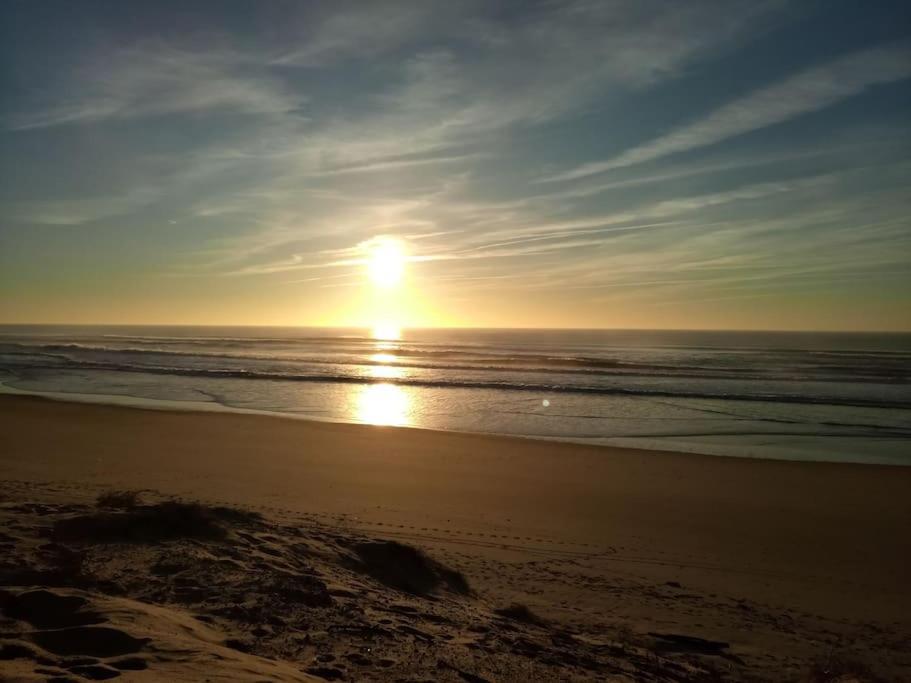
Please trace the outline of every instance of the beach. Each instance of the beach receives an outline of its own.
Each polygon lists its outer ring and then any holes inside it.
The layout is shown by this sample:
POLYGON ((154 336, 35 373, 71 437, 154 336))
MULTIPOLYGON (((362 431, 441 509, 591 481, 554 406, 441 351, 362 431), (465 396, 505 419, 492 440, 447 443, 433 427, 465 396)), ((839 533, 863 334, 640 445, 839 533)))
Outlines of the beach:
POLYGON ((0 196, 0 683, 311 683, 323 681, 395 683, 911 683, 911 224, 907 189, 911 158, 911 3, 544 1, 523 2, 72 2, 49 0, 0 4, 7 68, 0 75, 0 142, 7 171, 0 196))
MULTIPOLYGON (((858 662, 891 681, 908 675, 911 601, 906 578, 911 562, 907 533, 911 519, 911 467, 775 461, 602 447, 497 436, 295 420, 267 416, 149 410, 0 396, 0 477, 6 514, 30 501, 84 507, 105 491, 142 490, 154 500, 177 500, 254 511, 285 529, 295 525, 415 547, 464 576, 471 588, 470 609, 492 610, 519 603, 550 624, 571 630, 580 642, 625 643, 630 652, 650 650, 683 666, 713 666, 733 680, 803 680, 821 660, 858 662)), ((435 672, 442 680, 465 673, 486 680, 506 680, 531 666, 543 666, 556 679, 604 678, 612 670, 588 671, 576 664, 540 664, 529 654, 473 649, 453 618, 445 647, 464 649, 463 663, 435 672)), ((349 663, 340 674, 358 680, 358 667, 349 663)), ((615 669, 621 653, 598 654, 615 669)), ((408 648, 430 647, 432 643, 415 636, 408 648)), ((31 522, 21 518, 15 523, 26 532, 31 522)), ((384 679, 363 669, 359 677, 384 679)), ((621 667, 610 675, 632 676, 621 667)))

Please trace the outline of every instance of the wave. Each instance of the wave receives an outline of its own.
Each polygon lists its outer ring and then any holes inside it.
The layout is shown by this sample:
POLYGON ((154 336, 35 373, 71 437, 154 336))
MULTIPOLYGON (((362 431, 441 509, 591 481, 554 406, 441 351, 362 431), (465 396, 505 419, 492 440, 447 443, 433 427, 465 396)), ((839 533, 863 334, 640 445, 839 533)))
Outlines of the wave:
MULTIPOLYGON (((471 342, 450 340, 443 344, 437 341, 415 339, 379 340, 371 336, 359 335, 323 335, 282 337, 214 336, 143 336, 107 334, 96 337, 103 339, 120 339, 141 344, 208 344, 275 345, 320 344, 339 342, 361 345, 396 344, 412 347, 439 346, 454 349, 497 348, 518 351, 522 348, 543 348, 540 343, 530 344, 524 341, 501 339, 497 341, 471 342)), ((565 340, 559 343, 560 347, 591 348, 611 348, 617 350, 641 349, 709 352, 716 353, 754 354, 761 353, 830 356, 852 356, 863 357, 874 356, 896 357, 911 359, 911 350, 812 348, 781 346, 739 345, 715 345, 672 343, 615 343, 607 345, 578 344, 565 340)), ((543 345, 552 348, 553 344, 543 345)))
POLYGON ((98 362, 74 358, 70 353, 104 354, 145 358, 160 356, 205 360, 216 359, 243 362, 303 363, 317 365, 391 367, 403 369, 487 372, 519 372, 528 373, 599 376, 603 377, 632 375, 697 379, 720 379, 797 381, 848 382, 875 382, 889 384, 902 384, 908 382, 905 365, 882 364, 877 366, 866 363, 858 367, 843 365, 803 365, 798 370, 814 373, 813 377, 795 375, 799 368, 774 366, 768 369, 741 365, 736 367, 683 364, 642 363, 584 356, 562 356, 531 354, 509 356, 492 354, 396 349, 357 355, 338 353, 331 359, 306 356, 270 355, 210 351, 116 347, 74 343, 48 344, 0 343, 0 354, 51 357, 66 363, 98 362), (395 363, 372 359, 377 354, 397 358, 395 363), (452 363, 438 362, 452 359, 452 363))
MULTIPOLYGON (((495 359, 502 362, 536 360, 559 364, 564 363, 611 367, 623 362, 600 357, 559 355, 532 353, 509 348, 498 349, 476 345, 447 345, 443 348, 428 349, 423 347, 437 345, 430 344, 391 342, 385 344, 398 344, 387 348, 377 348, 375 340, 363 340, 371 342, 369 348, 356 347, 361 354, 381 354, 398 357, 434 357, 438 358, 495 359)), ((183 351, 161 347, 161 342, 135 339, 123 339, 134 344, 150 346, 155 348, 141 348, 70 342, 62 343, 0 342, 0 347, 9 346, 26 349, 34 348, 47 350, 119 353, 157 353, 193 356, 224 357, 275 359, 286 358, 289 356, 253 356, 249 354, 220 353, 216 350, 211 352, 197 350, 183 351)), ((221 340, 216 344, 201 340, 186 340, 182 339, 174 345, 181 346, 204 345, 208 347, 249 348, 265 345, 279 345, 293 347, 297 341, 326 341, 326 337, 309 340, 242 340, 221 340)), ((346 347, 326 347, 326 353, 338 354, 346 352, 346 347)))
POLYGON ((543 394, 581 394, 613 396, 685 398, 838 406, 911 409, 911 401, 851 397, 813 396, 760 392, 749 393, 702 390, 679 390, 556 384, 529 382, 486 380, 403 378, 383 378, 325 373, 293 373, 239 369, 224 369, 152 366, 144 366, 86 361, 80 361, 70 367, 30 365, 29 370, 51 370, 74 369, 219 379, 237 379, 294 382, 357 384, 363 385, 378 384, 432 388, 453 388, 532 392, 543 394))
MULTIPOLYGON (((908 355, 911 350, 911 333, 829 333, 696 330, 607 330, 485 329, 433 330, 410 328, 401 342, 408 345, 481 346, 577 349, 651 349, 722 352, 797 352, 815 354, 863 353, 908 355)), ((0 325, 0 338, 90 340, 108 339, 134 341, 139 344, 172 343, 218 344, 223 343, 258 344, 284 344, 344 342, 373 345, 376 341, 364 327, 324 328, 273 328, 181 326, 0 325)))
MULTIPOLYGON (((390 362, 370 361, 370 356, 379 355, 405 359, 412 358, 451 358, 477 361, 475 365, 430 366, 425 364, 413 367, 433 367, 457 369, 497 369, 498 366, 479 365, 484 362, 494 361, 501 364, 518 365, 531 362, 541 362, 551 365, 583 366, 592 368, 673 369, 710 371, 714 368, 694 366, 631 363, 626 361, 596 358, 525 354, 512 356, 494 353, 470 353, 447 350, 385 349, 362 355, 355 361, 342 359, 347 355, 336 353, 340 358, 336 360, 323 360, 315 357, 279 355, 258 355, 254 353, 226 353, 215 351, 185 351, 170 349, 155 349, 103 346, 75 343, 53 344, 0 343, 0 354, 5 346, 36 355, 47 355, 48 351, 65 352, 82 352, 145 356, 164 355, 193 358, 218 358, 239 360, 286 361, 347 364, 378 365, 390 365, 390 362)), ((394 363, 399 367, 412 367, 403 363, 394 363)))

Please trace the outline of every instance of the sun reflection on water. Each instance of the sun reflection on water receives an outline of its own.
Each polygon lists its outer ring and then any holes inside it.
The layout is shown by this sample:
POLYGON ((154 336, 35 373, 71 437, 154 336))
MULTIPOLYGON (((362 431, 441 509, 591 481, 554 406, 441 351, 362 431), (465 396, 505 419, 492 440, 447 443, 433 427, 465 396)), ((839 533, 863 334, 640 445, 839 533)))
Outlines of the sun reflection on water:
POLYGON ((368 366, 367 371, 370 377, 378 379, 396 379, 406 376, 403 368, 396 366, 397 357, 394 353, 383 352, 395 350, 396 347, 385 342, 377 342, 377 348, 378 352, 369 356, 369 360, 375 365, 368 366))
MULTIPOLYGON (((388 382, 383 382, 359 387, 355 399, 355 417, 360 422, 376 425, 403 426, 412 424, 412 408, 410 394, 398 385, 388 382)), ((398 344, 387 336, 386 340, 378 337, 374 344, 375 352, 367 357, 374 364, 366 366, 367 376, 374 379, 387 380, 400 379, 406 375, 405 369, 397 365, 398 357, 394 352, 398 349, 398 344)))
POLYGON ((410 399, 405 390, 393 384, 381 383, 368 385, 360 388, 356 400, 356 417, 358 421, 369 424, 387 426, 406 426, 411 424, 411 410, 410 399))

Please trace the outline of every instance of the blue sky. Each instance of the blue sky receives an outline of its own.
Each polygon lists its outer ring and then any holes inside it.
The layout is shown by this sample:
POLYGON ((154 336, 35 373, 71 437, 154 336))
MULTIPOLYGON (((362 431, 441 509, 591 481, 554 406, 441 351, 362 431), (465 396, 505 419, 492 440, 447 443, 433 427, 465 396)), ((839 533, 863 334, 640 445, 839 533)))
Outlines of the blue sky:
POLYGON ((231 324, 367 324, 378 299, 365 283, 363 259, 378 237, 397 238, 409 255, 407 279, 396 313, 406 325, 818 329, 911 329, 911 5, 905 2, 655 1, 481 2, 54 2, 9 0, 0 9, 2 68, 0 75, 0 322, 55 322, 231 324))

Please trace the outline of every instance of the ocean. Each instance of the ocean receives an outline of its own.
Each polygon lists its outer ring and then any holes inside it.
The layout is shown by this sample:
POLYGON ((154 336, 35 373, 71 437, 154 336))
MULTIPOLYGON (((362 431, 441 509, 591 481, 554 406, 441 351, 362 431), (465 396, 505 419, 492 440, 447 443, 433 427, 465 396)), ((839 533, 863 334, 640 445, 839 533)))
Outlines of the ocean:
POLYGON ((730 456, 911 465, 911 334, 591 330, 404 329, 400 339, 375 339, 368 331, 348 329, 125 326, 6 326, 0 326, 0 389, 84 400, 161 407, 266 412, 311 419, 487 433, 730 456))

